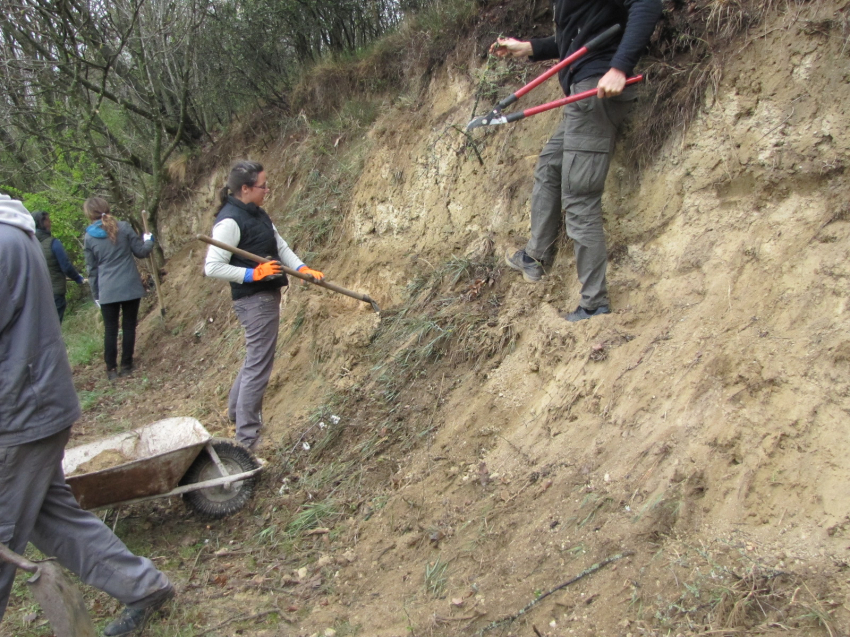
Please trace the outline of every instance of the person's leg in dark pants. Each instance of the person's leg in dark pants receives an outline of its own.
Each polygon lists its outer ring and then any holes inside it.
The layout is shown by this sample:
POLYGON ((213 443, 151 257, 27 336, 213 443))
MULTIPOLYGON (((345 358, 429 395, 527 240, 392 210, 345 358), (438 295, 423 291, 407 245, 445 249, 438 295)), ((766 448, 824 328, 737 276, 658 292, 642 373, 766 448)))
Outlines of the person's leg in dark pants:
MULTIPOLYGON (((18 553, 23 554, 29 540, 48 556, 56 557, 61 564, 79 576, 82 581, 108 593, 131 608, 143 608, 171 595, 172 587, 167 577, 146 558, 134 555, 97 516, 80 508, 65 480, 62 468, 62 456, 71 431, 67 429, 45 439, 12 447, 0 447, 0 490, 5 496, 0 502, 0 540, 18 553)), ((14 566, 0 562, 0 619, 6 606, 15 575, 14 566)))
POLYGON ((122 317, 122 342, 121 375, 129 374, 133 368, 133 361, 137 320, 140 303, 140 299, 136 299, 127 301, 121 303, 122 317))
POLYGON ((101 311, 104 323, 104 358, 106 365, 108 376, 110 372, 117 373, 117 354, 118 324, 119 314, 121 303, 110 303, 108 304, 101 304, 101 311))
MULTIPOLYGON (((565 223, 568 236, 573 240, 578 277, 581 284, 580 307, 592 314, 599 308, 609 308, 609 302, 606 277, 607 265, 607 252, 603 225, 602 196, 618 131, 631 109, 636 97, 636 87, 627 87, 621 95, 604 99, 594 97, 565 106, 565 124, 563 142, 562 185, 562 206, 565 212, 565 223)), ((590 78, 573 86, 573 94, 596 87, 599 78, 590 78)))
POLYGON ((56 308, 58 313, 60 323, 63 322, 65 310, 67 305, 65 295, 54 295, 54 299, 56 308))

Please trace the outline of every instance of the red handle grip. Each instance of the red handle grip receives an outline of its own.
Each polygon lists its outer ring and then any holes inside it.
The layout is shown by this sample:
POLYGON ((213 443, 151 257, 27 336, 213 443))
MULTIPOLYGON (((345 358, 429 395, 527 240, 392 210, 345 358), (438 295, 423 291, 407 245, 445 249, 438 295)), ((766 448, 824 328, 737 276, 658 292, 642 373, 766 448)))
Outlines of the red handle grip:
MULTIPOLYGON (((558 100, 527 109, 522 112, 524 117, 530 116, 556 108, 597 95, 598 89, 594 88, 558 100)), ((626 79, 626 86, 628 86, 643 81, 644 77, 643 74, 626 79)))

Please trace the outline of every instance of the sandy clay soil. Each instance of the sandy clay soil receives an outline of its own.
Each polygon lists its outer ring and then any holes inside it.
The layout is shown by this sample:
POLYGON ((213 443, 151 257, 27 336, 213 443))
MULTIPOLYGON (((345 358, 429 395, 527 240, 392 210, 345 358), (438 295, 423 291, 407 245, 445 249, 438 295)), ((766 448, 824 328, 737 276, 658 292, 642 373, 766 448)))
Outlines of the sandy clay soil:
MULTIPOLYGON (((106 519, 133 549, 150 556, 176 583, 179 599, 147 628, 150 635, 416 635, 848 635, 850 351, 848 294, 850 65, 844 2, 776 3, 761 21, 724 44, 691 125, 672 132, 651 162, 639 172, 620 152, 608 178, 605 199, 613 314, 572 325, 558 316, 578 303, 574 264, 566 241, 541 284, 528 284, 503 264, 503 253, 525 241, 534 158, 557 121, 553 112, 480 134, 474 152, 456 127, 469 120, 483 62, 474 46, 461 47, 423 90, 418 103, 391 102, 359 141, 363 167, 332 240, 310 262, 339 284, 371 294, 383 309, 295 283, 284 297, 276 365, 266 398, 266 435, 259 454, 269 461, 256 496, 244 510, 225 520, 205 521, 174 498, 108 512, 106 519)), ((227 391, 245 352, 226 286, 200 276, 204 248, 190 237, 209 228, 214 196, 231 156, 223 153, 219 167, 198 179, 163 215, 165 322, 161 322, 153 299, 145 301, 135 377, 108 385, 98 364, 75 370, 76 383, 90 402, 73 435, 82 442, 175 415, 196 417, 215 435, 232 437, 225 411, 227 391)), ((289 136, 253 149, 280 188, 267 207, 274 218, 306 180, 292 168, 305 137, 289 136)), ((30 598, 16 593, 0 633, 49 635, 30 598)), ((118 606, 103 594, 87 590, 92 615, 102 623, 118 606)), ((644 107, 620 145, 624 148, 651 114, 644 107)), ((540 89, 539 102, 558 94, 555 86, 540 89)))

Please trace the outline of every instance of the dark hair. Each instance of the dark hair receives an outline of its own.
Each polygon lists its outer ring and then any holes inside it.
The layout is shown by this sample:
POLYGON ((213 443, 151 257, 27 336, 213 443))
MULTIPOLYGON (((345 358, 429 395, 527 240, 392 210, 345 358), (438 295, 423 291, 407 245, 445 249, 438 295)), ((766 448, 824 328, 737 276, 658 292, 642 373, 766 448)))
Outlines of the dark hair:
POLYGON ((46 232, 47 230, 44 225, 44 220, 50 216, 46 211, 39 210, 32 213, 32 216, 35 222, 37 229, 42 230, 46 232))
POLYGON ((219 192, 219 199, 220 205, 218 211, 226 204, 229 194, 241 194, 241 189, 243 185, 251 186, 255 185, 259 175, 264 169, 262 165, 258 162, 243 160, 235 163, 232 167, 225 186, 219 192))
POLYGON ((87 217, 92 221, 101 220, 103 227, 112 243, 116 243, 117 239, 118 226, 117 221, 114 217, 110 215, 110 207, 108 202, 104 199, 100 197, 91 197, 84 202, 83 209, 87 217))

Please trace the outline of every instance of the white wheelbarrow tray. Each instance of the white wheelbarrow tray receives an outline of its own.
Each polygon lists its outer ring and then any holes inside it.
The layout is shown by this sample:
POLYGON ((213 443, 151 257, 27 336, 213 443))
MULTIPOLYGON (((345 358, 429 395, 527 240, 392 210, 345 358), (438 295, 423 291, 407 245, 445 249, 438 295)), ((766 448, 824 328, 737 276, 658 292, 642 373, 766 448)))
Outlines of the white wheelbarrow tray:
POLYGON ((88 510, 119 505, 132 504, 161 497, 173 496, 201 490, 236 492, 242 485, 242 481, 253 483, 250 479, 261 471, 263 463, 255 458, 243 447, 239 446, 239 452, 254 462, 222 462, 215 448, 221 444, 230 448, 237 447, 238 443, 213 438, 197 419, 186 417, 176 417, 159 421, 150 425, 66 450, 63 465, 66 479, 81 507, 88 510), (129 461, 102 470, 76 475, 70 475, 82 464, 109 450, 119 451, 129 461), (178 486, 204 450, 208 454, 212 470, 193 471, 205 479, 178 486))

